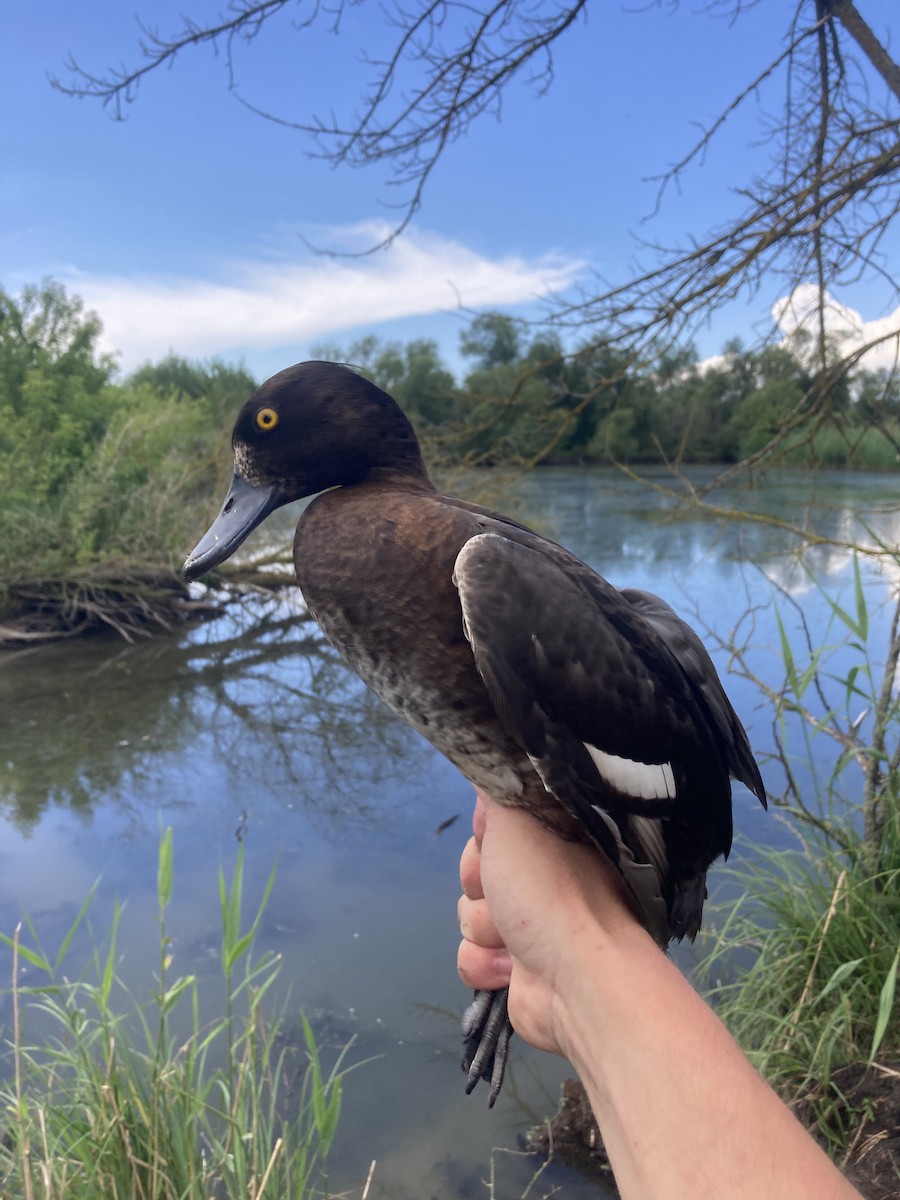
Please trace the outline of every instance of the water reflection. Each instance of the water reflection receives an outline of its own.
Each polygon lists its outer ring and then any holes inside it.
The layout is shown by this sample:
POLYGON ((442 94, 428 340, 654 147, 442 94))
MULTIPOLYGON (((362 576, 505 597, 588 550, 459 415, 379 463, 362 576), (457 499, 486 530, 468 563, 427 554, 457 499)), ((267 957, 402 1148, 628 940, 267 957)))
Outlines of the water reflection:
MULTIPOLYGON (((0 674, 0 708, 4 713, 6 751, 0 766, 0 810, 23 830, 34 828, 49 805, 58 805, 87 816, 95 805, 111 801, 127 809, 156 791, 165 776, 172 794, 172 768, 183 754, 186 771, 205 772, 211 763, 219 763, 248 794, 264 788, 293 788, 291 803, 304 803, 325 812, 333 810, 339 793, 342 814, 346 815, 348 793, 358 797, 358 814, 366 812, 365 785, 378 784, 412 745, 413 739, 344 667, 310 621, 295 590, 277 599, 247 600, 241 608, 198 629, 127 646, 111 636, 8 657, 0 674)), ((182 802, 190 803, 192 788, 181 788, 182 802)))
MULTIPOLYGON (((631 562, 666 563, 668 571, 717 558, 724 563, 729 561, 793 563, 801 557, 809 572, 821 578, 839 573, 850 560, 853 544, 894 550, 900 547, 900 481, 894 476, 822 472, 814 475, 796 471, 768 477, 760 486, 735 486, 704 497, 707 507, 693 507, 689 490, 667 471, 649 468, 641 481, 610 471, 550 469, 525 476, 517 485, 518 502, 527 515, 538 514, 569 545, 605 574, 616 575, 631 562), (786 526, 807 530, 824 542, 815 545, 802 544, 786 526), (756 521, 736 521, 724 514, 741 511, 760 518, 756 521)), ((697 485, 714 472, 699 468, 691 472, 690 482, 697 485)))

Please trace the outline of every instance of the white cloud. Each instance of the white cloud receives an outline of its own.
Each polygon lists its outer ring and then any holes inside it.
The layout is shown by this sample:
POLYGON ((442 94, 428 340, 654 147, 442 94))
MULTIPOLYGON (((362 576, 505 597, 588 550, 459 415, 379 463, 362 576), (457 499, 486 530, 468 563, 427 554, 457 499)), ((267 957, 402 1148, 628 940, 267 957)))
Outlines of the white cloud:
MULTIPOLYGON (((900 360, 900 307, 888 316, 866 321, 859 312, 838 301, 826 290, 825 297, 825 322, 827 331, 843 356, 874 342, 879 342, 860 356, 858 367, 865 370, 896 369, 900 360)), ((780 344, 795 353, 801 361, 809 356, 807 335, 814 335, 817 325, 817 287, 812 284, 800 284, 789 296, 780 298, 771 307, 771 315, 782 335, 780 344)), ((697 363, 697 370, 701 373, 722 368, 727 364, 727 355, 714 354, 697 363)))
MULTIPOLYGON (((872 342, 880 342, 861 356, 859 367, 868 370, 896 368, 900 351, 900 307, 888 316, 866 321, 858 311, 843 304, 826 291, 824 297, 825 326, 828 332, 835 340, 841 355, 847 355, 872 342)), ((819 290, 815 284, 801 284, 787 297, 779 299, 772 307, 772 315, 784 335, 784 342, 802 357, 804 335, 813 333, 816 327, 819 290)))
MULTIPOLYGON (((337 258, 308 254, 300 261, 230 264, 226 281, 176 276, 115 277, 76 273, 65 280, 103 320, 102 349, 117 352, 125 370, 173 350, 189 357, 228 355, 304 343, 346 330, 377 326, 390 320, 451 310, 530 303, 570 284, 583 269, 583 262, 554 256, 488 258, 456 242, 421 232, 410 232, 388 250, 359 258, 337 258)), ((330 246, 341 236, 345 246, 369 246, 385 233, 379 226, 371 224, 327 233, 330 246)))

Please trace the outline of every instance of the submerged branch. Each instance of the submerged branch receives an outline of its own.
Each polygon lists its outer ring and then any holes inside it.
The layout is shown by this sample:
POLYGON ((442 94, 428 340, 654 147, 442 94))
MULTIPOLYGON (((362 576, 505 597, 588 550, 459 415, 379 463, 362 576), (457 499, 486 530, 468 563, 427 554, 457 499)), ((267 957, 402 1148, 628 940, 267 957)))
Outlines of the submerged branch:
POLYGON ((182 623, 217 616, 239 588, 270 592, 296 585, 292 574, 260 570, 255 566, 233 565, 222 575, 223 589, 218 593, 212 588, 198 596, 173 569, 111 561, 77 574, 47 578, 21 579, 6 584, 0 596, 0 650, 21 648, 111 630, 128 642, 151 635, 157 629, 169 630, 182 623))

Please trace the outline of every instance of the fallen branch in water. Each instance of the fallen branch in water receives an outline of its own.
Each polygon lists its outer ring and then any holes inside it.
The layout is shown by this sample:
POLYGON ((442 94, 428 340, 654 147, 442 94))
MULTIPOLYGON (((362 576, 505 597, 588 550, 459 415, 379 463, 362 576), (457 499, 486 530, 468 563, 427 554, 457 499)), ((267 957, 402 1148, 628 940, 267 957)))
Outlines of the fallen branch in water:
POLYGON ((117 563, 96 567, 76 576, 8 581, 0 592, 0 649, 22 648, 111 629, 129 643, 152 634, 157 629, 169 630, 183 622, 217 616, 234 597, 234 584, 256 591, 276 591, 295 584, 293 574, 238 567, 228 572, 228 590, 217 592, 211 589, 199 597, 172 568, 117 563))

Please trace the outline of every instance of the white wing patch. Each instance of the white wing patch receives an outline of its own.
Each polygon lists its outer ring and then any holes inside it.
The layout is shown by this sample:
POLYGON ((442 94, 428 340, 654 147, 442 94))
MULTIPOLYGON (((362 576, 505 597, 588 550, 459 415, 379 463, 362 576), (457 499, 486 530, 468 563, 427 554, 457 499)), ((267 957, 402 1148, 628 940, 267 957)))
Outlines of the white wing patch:
POLYGON ((646 764, 608 753, 584 743, 599 773, 606 783, 624 795, 642 799, 674 799, 676 794, 674 777, 671 763, 646 764))

